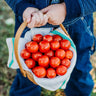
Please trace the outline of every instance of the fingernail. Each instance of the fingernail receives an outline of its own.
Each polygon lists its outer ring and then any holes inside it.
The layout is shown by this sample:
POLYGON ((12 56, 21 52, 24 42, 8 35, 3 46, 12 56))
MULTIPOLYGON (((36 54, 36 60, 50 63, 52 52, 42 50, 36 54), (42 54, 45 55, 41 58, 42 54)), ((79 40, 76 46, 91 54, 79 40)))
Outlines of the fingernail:
POLYGON ((25 18, 22 19, 25 21, 25 18))
POLYGON ((44 16, 47 20, 48 18, 47 14, 46 13, 44 16))
POLYGON ((47 16, 48 15, 44 14, 44 17, 47 18, 47 16))
POLYGON ((30 22, 30 18, 28 18, 27 20, 28 24, 30 22))

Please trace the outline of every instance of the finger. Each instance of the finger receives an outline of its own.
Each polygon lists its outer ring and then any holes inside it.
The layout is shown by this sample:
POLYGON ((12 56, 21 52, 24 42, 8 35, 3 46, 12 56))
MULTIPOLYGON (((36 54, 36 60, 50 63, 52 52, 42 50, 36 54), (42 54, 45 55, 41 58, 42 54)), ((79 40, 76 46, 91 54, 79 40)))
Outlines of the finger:
POLYGON ((48 23, 54 25, 59 25, 62 24, 58 22, 60 21, 57 22, 49 20, 48 23))
POLYGON ((58 25, 57 23, 57 19, 59 18, 53 17, 53 13, 50 11, 49 10, 46 14, 46 15, 48 18, 48 23, 54 25, 58 25))
POLYGON ((52 14, 49 10, 46 14, 46 15, 48 19, 52 18, 52 14))
POLYGON ((57 23, 49 19, 48 22, 50 24, 55 25, 59 25, 57 23))
POLYGON ((26 19, 27 23, 30 23, 31 21, 31 14, 26 14, 28 15, 24 15, 23 18, 24 22, 26 19))
POLYGON ((35 25, 39 25, 41 21, 39 14, 39 12, 35 13, 32 15, 35 16, 35 25))
POLYGON ((38 15, 40 19, 39 25, 43 25, 42 24, 44 21, 44 17, 43 13, 39 11, 38 14, 38 15))
POLYGON ((47 8, 42 8, 44 9, 40 10, 43 14, 46 14, 48 12, 49 8, 50 7, 45 7, 47 8))
POLYGON ((23 20, 25 21, 26 19, 27 23, 29 23, 31 22, 32 14, 33 12, 37 12, 38 10, 39 9, 29 7, 29 8, 26 9, 23 14, 23 20))
POLYGON ((35 27, 35 22, 36 18, 37 17, 33 16, 31 22, 27 25, 30 29, 31 28, 35 27))
POLYGON ((43 15, 43 20, 41 24, 35 25, 35 27, 40 27, 46 25, 46 24, 48 21, 48 17, 45 15, 43 15))
POLYGON ((44 19, 42 25, 42 26, 46 25, 48 21, 48 18, 46 14, 44 15, 44 19))

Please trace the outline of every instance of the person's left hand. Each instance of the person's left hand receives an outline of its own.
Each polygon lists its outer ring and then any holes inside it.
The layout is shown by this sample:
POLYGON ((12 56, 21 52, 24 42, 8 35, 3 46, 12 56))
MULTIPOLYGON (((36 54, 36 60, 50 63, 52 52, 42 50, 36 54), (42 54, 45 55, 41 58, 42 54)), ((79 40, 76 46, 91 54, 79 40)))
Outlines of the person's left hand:
POLYGON ((48 21, 48 17, 42 13, 39 9, 33 7, 29 7, 25 9, 23 13, 23 18, 24 22, 26 19, 27 24, 27 27, 31 28, 36 27, 40 27, 46 25, 46 24, 48 21))
POLYGON ((42 13, 47 15, 48 19, 48 23, 54 25, 58 25, 62 23, 65 19, 66 15, 66 7, 65 3, 60 3, 62 4, 54 4, 47 7, 41 10, 42 13))
POLYGON ((46 25, 46 24, 48 21, 48 17, 41 12, 42 11, 39 11, 35 12, 32 14, 31 21, 28 25, 29 28, 38 27, 40 27, 46 25))

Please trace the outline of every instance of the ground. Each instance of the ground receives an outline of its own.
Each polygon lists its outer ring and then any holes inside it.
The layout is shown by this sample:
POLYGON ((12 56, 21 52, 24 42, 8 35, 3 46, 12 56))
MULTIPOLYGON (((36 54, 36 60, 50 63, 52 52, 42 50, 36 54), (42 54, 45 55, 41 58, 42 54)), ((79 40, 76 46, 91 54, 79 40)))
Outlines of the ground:
MULTIPOLYGON (((0 0, 0 96, 9 96, 9 90, 15 76, 16 72, 15 70, 9 69, 7 68, 6 63, 7 65, 8 55, 8 49, 6 43, 6 38, 11 37, 13 37, 14 27, 14 15, 12 11, 8 6, 3 0, 0 0)), ((94 88, 92 92, 92 95, 90 96, 96 96, 96 52, 91 56, 91 60, 93 67, 92 71, 90 72, 95 83, 94 88)), ((42 88, 41 96, 64 96, 63 91, 64 90, 58 90, 54 92, 49 91, 42 88)), ((94 13, 94 33, 96 37, 96 13, 94 13)))

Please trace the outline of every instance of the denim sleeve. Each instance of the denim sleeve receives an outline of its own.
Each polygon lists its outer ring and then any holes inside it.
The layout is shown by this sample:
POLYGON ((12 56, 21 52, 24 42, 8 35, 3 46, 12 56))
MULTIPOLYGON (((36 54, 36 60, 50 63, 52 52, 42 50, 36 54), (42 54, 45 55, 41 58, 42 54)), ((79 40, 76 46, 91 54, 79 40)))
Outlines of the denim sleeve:
POLYGON ((33 7, 37 8, 37 6, 28 2, 25 0, 5 0, 10 7, 11 7, 15 14, 15 15, 19 16, 23 16, 22 15, 24 11, 27 7, 33 7))
POLYGON ((67 12, 66 19, 67 22, 77 18, 80 17, 88 15, 94 12, 95 10, 96 12, 96 0, 64 0, 65 4, 66 4, 66 8, 67 12))

